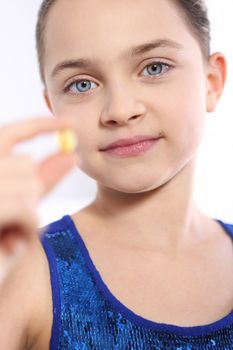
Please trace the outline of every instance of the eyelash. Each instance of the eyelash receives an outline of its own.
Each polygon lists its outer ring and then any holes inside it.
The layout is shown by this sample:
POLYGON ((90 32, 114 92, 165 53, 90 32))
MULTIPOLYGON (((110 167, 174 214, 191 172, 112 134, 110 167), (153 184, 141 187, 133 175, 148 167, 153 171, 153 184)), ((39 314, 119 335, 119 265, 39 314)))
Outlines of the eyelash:
MULTIPOLYGON (((91 90, 91 89, 85 92, 80 92, 77 94, 70 92, 70 88, 75 84, 77 84, 81 82, 92 82, 91 80, 85 79, 75 79, 63 88, 63 93, 68 94, 75 97, 80 96, 84 96, 88 94, 91 90)), ((156 61, 151 63, 150 64, 145 66, 143 70, 144 71, 145 69, 154 65, 158 65, 165 66, 168 68, 168 71, 173 68, 173 66, 167 63, 160 61, 156 61)), ((166 73, 161 74, 153 76, 154 75, 149 75, 147 76, 151 79, 159 79, 158 76, 160 77, 162 75, 166 73)))

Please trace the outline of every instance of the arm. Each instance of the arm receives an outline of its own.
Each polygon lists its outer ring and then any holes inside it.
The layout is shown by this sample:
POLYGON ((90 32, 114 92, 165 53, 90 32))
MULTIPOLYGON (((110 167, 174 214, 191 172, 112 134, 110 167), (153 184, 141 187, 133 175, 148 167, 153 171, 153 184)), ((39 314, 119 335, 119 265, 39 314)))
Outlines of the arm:
POLYGON ((63 129, 69 125, 66 119, 52 120, 45 118, 38 118, 4 126, 0 128, 0 349, 10 350, 30 348, 44 350, 48 347, 51 330, 52 315, 50 277, 48 263, 43 249, 37 234, 38 221, 37 208, 39 202, 56 184, 62 177, 76 165, 74 154, 65 154, 61 152, 51 155, 38 164, 29 156, 25 155, 21 156, 12 154, 12 149, 18 142, 27 140, 37 135, 63 129), (9 269, 9 261, 18 243, 23 241, 27 243, 27 250, 20 259, 9 269))

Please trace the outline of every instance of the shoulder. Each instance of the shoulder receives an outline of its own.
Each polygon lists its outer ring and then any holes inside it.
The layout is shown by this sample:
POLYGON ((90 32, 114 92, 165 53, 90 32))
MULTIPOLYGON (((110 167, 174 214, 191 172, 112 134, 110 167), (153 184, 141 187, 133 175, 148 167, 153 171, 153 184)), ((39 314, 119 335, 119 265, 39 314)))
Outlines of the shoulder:
POLYGON ((37 263, 33 262, 37 267, 35 273, 37 277, 34 281, 34 286, 36 286, 36 295, 39 295, 36 307, 31 314, 31 318, 29 323, 30 327, 28 332, 30 341, 29 340, 30 345, 29 349, 33 347, 34 350, 49 349, 49 345, 52 334, 53 318, 53 289, 58 287, 53 284, 57 284, 56 276, 56 249, 60 242, 60 237, 62 236, 63 232, 67 230, 67 225, 66 220, 62 218, 38 229, 39 239, 35 244, 36 256, 37 263))
POLYGON ((30 287, 28 292, 29 296, 28 298, 31 302, 27 333, 28 345, 29 349, 33 348, 34 350, 49 349, 50 340, 52 335, 53 317, 53 289, 58 286, 53 286, 55 270, 56 258, 56 246, 59 241, 60 234, 67 230, 67 223, 65 217, 60 219, 38 229, 38 234, 31 244, 30 250, 27 255, 24 265, 28 272, 26 284, 30 287))
POLYGON ((51 333, 53 318, 52 293, 50 279, 50 271, 47 257, 39 238, 34 240, 34 246, 30 253, 30 257, 28 257, 28 263, 31 264, 27 282, 29 287, 30 285, 29 297, 32 302, 31 311, 28 326, 28 337, 29 349, 33 348, 34 349, 48 349, 51 333), (43 347, 38 347, 38 344, 43 344, 43 347))
POLYGON ((228 221, 220 219, 215 219, 221 226, 224 230, 225 231, 233 238, 233 219, 230 223, 230 220, 228 221))

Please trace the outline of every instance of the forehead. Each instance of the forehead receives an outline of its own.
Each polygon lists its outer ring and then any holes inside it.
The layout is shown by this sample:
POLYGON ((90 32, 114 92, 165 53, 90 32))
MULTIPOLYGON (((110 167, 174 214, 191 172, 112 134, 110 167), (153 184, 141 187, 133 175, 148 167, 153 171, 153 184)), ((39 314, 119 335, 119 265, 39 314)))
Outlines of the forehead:
POLYGON ((159 38, 167 37, 184 44, 190 45, 191 34, 181 16, 181 11, 175 6, 175 2, 171 0, 68 0, 58 0, 52 8, 49 14, 46 28, 45 43, 46 58, 45 63, 53 65, 55 57, 57 61, 74 58, 77 56, 93 57, 107 60, 113 57, 119 57, 121 52, 131 46, 159 38))

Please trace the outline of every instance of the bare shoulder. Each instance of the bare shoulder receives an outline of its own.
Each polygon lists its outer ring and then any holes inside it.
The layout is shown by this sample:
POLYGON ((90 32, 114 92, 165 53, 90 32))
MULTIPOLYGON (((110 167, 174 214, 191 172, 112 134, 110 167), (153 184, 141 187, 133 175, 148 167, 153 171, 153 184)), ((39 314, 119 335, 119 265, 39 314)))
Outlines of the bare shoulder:
POLYGON ((0 307, 0 323, 4 322, 4 334, 0 338, 0 348, 7 343, 7 349, 22 349, 45 350, 49 349, 49 343, 51 335, 52 321, 52 296, 50 280, 50 275, 48 261, 39 238, 36 236, 30 242, 26 252, 12 272, 10 277, 1 292, 0 307))

